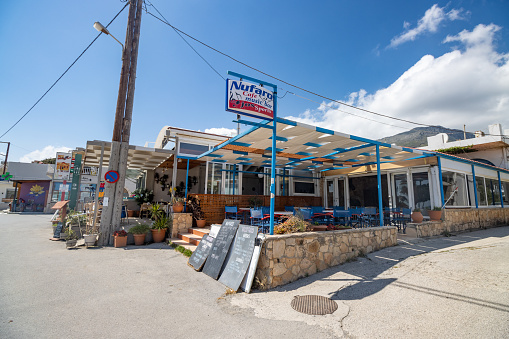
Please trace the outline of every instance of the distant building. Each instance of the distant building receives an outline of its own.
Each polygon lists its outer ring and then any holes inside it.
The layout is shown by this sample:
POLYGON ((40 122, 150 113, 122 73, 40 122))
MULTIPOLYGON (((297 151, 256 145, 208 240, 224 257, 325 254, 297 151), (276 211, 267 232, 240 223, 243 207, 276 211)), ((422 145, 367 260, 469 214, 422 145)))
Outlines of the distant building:
POLYGON ((471 138, 467 139, 448 142, 448 134, 442 133, 427 138, 428 146, 420 148, 427 150, 440 150, 449 149, 453 147, 470 147, 463 152, 459 148, 459 153, 454 153, 454 155, 463 158, 476 161, 501 168, 509 169, 509 130, 503 131, 501 124, 493 124, 488 127, 489 131, 487 135, 479 131, 475 132, 475 138, 471 138))

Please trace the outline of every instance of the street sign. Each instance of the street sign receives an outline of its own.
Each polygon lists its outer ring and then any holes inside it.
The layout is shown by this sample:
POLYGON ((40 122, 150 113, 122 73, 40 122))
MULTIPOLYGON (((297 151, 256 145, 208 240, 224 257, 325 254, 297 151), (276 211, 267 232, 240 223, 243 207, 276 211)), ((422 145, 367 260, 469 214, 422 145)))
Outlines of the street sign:
POLYGON ((267 120, 274 120, 274 97, 273 92, 264 87, 240 80, 227 79, 227 84, 226 111, 232 112, 252 117, 261 118, 267 120))
POLYGON ((119 173, 116 171, 111 170, 111 171, 106 172, 105 177, 105 181, 108 183, 115 183, 118 181, 119 177, 119 173))

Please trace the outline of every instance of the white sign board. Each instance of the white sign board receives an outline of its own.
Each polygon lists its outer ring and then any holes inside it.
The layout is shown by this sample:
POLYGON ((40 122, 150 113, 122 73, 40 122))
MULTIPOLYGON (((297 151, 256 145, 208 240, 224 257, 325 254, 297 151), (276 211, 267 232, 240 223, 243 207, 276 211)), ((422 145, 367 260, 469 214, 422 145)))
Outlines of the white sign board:
POLYGON ((72 155, 71 153, 65 153, 57 152, 56 157, 56 167, 54 175, 54 179, 57 180, 70 180, 70 169, 71 165, 72 155))
POLYGON ((269 120, 273 120, 274 116, 274 107, 273 92, 264 87, 240 80, 227 79, 227 84, 226 111, 228 111, 244 115, 269 120))

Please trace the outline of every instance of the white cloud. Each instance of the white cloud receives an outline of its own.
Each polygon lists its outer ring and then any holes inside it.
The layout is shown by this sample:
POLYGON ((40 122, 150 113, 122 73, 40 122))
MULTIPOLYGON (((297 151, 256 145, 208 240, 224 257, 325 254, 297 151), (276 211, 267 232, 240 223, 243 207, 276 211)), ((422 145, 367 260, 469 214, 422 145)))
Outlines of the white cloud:
POLYGON ((464 19, 468 12, 464 13, 463 9, 453 9, 449 12, 445 12, 445 7, 442 8, 435 4, 425 12, 424 16, 419 20, 417 26, 410 30, 411 24, 407 22, 404 22, 404 27, 405 31, 392 39, 389 47, 396 47, 399 45, 409 41, 414 41, 418 36, 428 32, 433 33, 437 32, 440 24, 445 20, 449 20, 451 21, 464 19))
POLYGON ((222 127, 220 128, 213 128, 205 129, 204 133, 208 133, 222 135, 230 137, 238 135, 237 134, 237 130, 235 129, 231 129, 222 127))
MULTIPOLYGON (((466 124, 468 131, 485 130, 489 124, 500 123, 509 129, 509 54, 501 54, 496 52, 493 44, 496 32, 501 28, 492 24, 487 26, 479 25, 472 31, 463 31, 457 35, 445 38, 444 43, 459 42, 458 48, 439 57, 425 55, 413 66, 405 72, 392 84, 371 94, 362 89, 349 94, 347 103, 372 111, 411 121, 460 129, 466 124)), ((343 113, 337 109, 376 120, 410 129, 418 126, 377 116, 334 103, 324 103, 314 110, 309 110, 294 119, 348 133, 374 139, 403 132, 403 129, 385 125, 343 113)))
POLYGON ((48 145, 41 150, 37 150, 29 153, 21 157, 20 156, 19 162, 25 162, 29 163, 35 160, 41 160, 49 158, 53 158, 56 157, 56 153, 59 152, 67 152, 71 150, 71 148, 63 146, 61 147, 57 147, 50 145, 48 145))

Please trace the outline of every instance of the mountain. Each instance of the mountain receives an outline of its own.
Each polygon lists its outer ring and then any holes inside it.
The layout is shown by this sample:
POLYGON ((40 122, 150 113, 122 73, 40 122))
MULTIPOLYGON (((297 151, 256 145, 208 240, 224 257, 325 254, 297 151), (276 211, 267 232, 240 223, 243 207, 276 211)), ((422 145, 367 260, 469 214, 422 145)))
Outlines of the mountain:
MULTIPOLYGON (((391 144, 395 144, 399 146, 412 147, 416 148, 419 147, 427 146, 427 137, 433 136, 440 133, 447 133, 449 136, 449 141, 453 141, 460 140, 464 139, 464 132, 461 130, 451 129, 445 128, 441 126, 434 126, 430 127, 417 127, 409 131, 397 134, 392 136, 379 139, 379 141, 391 144)), ((474 133, 466 133, 467 138, 474 138, 474 133)))

